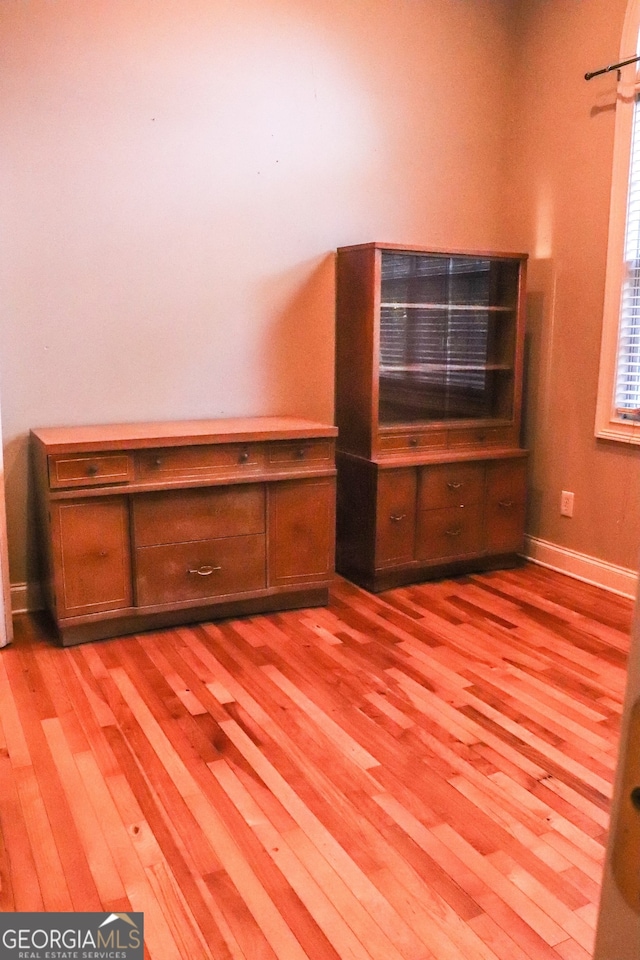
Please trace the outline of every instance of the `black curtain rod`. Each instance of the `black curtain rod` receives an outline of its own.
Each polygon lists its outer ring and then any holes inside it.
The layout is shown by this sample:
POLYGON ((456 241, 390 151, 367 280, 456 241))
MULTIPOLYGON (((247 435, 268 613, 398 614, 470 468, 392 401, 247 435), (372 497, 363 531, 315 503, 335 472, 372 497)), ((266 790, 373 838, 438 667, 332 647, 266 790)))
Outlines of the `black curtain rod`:
POLYGON ((584 79, 588 81, 594 77, 614 70, 618 70, 622 67, 640 60, 640 56, 636 56, 620 62, 613 64, 598 70, 591 72, 589 72, 584 75, 584 79))

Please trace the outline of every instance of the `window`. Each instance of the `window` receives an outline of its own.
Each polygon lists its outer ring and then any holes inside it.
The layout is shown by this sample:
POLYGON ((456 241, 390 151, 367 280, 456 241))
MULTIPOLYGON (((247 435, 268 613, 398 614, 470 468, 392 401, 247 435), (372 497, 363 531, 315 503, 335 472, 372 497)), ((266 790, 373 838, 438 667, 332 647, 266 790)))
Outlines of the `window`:
MULTIPOLYGON (((640 444, 640 72, 638 63, 623 68, 622 79, 618 86, 611 207, 603 327, 595 436, 640 444)), ((630 0, 622 38, 621 59, 628 59, 635 48, 640 54, 640 0, 630 0)))

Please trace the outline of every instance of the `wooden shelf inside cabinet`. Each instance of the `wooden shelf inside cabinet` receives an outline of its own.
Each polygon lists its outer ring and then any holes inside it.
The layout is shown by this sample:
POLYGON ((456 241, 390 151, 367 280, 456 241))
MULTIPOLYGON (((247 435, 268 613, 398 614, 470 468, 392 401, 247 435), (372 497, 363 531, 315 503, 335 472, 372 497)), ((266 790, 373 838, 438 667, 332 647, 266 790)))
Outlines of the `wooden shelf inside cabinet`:
POLYGON ((335 489, 335 427, 288 416, 255 418, 34 429, 31 433, 38 497, 48 605, 63 645, 200 620, 327 603, 334 567, 335 489))
POLYGON ((447 251, 370 242, 337 250, 336 401, 338 488, 337 571, 374 591, 446 572, 514 562, 524 537, 526 451, 520 445, 524 340, 525 254, 447 251), (476 499, 437 509, 421 491, 434 489, 430 477, 463 471, 465 464, 474 464, 476 499), (496 506, 494 492, 503 474, 513 486, 512 495, 496 506))

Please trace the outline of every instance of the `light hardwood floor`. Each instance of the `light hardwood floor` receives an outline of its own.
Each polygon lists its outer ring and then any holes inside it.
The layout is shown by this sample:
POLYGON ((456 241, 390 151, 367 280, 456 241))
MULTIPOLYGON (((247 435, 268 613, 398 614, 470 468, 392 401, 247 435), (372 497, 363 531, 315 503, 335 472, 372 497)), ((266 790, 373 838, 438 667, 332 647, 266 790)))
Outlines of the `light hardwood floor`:
POLYGON ((170 630, 60 649, 33 618, 18 619, 15 645, 0 652, 0 910, 144 911, 146 955, 154 960, 275 960, 586 960, 591 955, 615 763, 632 603, 533 565, 517 569, 403 588, 375 597, 338 578, 329 607, 170 630))

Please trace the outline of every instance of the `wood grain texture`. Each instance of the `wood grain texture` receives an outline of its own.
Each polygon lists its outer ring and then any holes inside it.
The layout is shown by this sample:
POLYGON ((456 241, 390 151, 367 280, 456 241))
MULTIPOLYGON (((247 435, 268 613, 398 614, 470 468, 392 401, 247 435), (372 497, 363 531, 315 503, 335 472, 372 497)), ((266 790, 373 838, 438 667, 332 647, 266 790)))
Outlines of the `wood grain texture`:
POLYGON ((517 569, 405 587, 374 596, 343 580, 335 581, 328 606, 182 627, 61 649, 38 618, 18 617, 15 643, 0 653, 0 910, 139 910, 145 913, 146 957, 156 960, 588 960, 593 942, 616 756, 632 603, 530 564, 517 569))
POLYGON ((48 427, 31 430, 32 435, 36 440, 54 449, 58 446, 68 449, 71 443, 74 450, 81 451, 88 447, 108 450, 113 448, 132 449, 148 446, 150 437, 159 445, 166 446, 181 445, 186 437, 199 444, 254 440, 259 438, 264 430, 274 431, 274 439, 294 439, 306 436, 310 430, 317 436, 336 437, 337 428, 313 421, 291 417, 257 417, 253 418, 227 418, 223 420, 200 420, 149 422, 68 427, 48 427))

